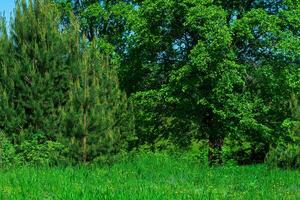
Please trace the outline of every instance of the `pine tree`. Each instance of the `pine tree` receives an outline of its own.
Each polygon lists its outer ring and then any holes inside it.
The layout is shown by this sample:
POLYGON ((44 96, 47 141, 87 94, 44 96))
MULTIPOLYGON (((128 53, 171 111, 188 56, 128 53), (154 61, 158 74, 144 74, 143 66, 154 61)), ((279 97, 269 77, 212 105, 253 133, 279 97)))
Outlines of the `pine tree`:
POLYGON ((71 133, 67 136, 70 138, 73 151, 81 152, 81 156, 75 158, 84 162, 90 161, 96 158, 101 158, 102 156, 113 155, 117 153, 121 150, 126 147, 126 142, 129 136, 133 134, 132 116, 130 114, 130 107, 127 103, 126 97, 119 87, 115 66, 111 62, 108 55, 100 54, 97 48, 95 40, 88 48, 83 49, 82 57, 79 62, 77 68, 77 74, 72 75, 72 85, 69 94, 69 100, 63 111, 65 122, 66 134, 71 133))
MULTIPOLYGON (((16 2, 15 16, 12 20, 12 24, 10 30, 10 34, 6 34, 2 25, 1 38, 1 58, 0 85, 2 85, 2 91, 5 95, 1 102, 0 108, 6 105, 6 110, 10 109, 12 112, 2 112, 1 119, 6 119, 0 128, 5 130, 7 134, 12 134, 24 132, 31 133, 29 136, 37 132, 41 132, 49 139, 54 139, 60 131, 58 126, 60 122, 58 108, 62 106, 66 103, 66 94, 69 88, 68 75, 73 67, 72 60, 77 56, 78 48, 73 45, 78 38, 78 30, 76 30, 76 22, 72 21, 68 27, 61 27, 60 20, 60 13, 55 4, 47 0, 40 0, 28 1, 23 0, 16 2)), ((16 142, 19 142, 17 138, 16 142)))
POLYGON ((15 17, 12 22, 9 35, 6 31, 5 21, 0 22, 0 65, 0 115, 1 119, 0 128, 17 144, 22 144, 24 137, 31 138, 42 138, 48 140, 58 140, 74 147, 69 156, 85 162, 103 156, 116 154, 126 146, 126 142, 133 130, 131 117, 125 94, 119 88, 115 62, 111 61, 109 54, 99 54, 104 49, 99 42, 90 43, 80 37, 79 26, 74 16, 70 15, 70 22, 66 25, 61 24, 59 11, 54 3, 50 0, 21 0, 16 2, 15 17))
POLYGON ((18 106, 15 106, 13 101, 11 101, 12 97, 15 93, 13 89, 15 85, 13 80, 16 76, 17 72, 16 68, 13 68, 13 61, 11 53, 12 53, 12 47, 13 47, 8 34, 5 17, 1 17, 0 20, 0 79, 0 130, 7 134, 7 137, 15 143, 17 142, 15 133, 19 132, 20 124, 22 123, 24 116, 22 112, 18 112, 18 106))

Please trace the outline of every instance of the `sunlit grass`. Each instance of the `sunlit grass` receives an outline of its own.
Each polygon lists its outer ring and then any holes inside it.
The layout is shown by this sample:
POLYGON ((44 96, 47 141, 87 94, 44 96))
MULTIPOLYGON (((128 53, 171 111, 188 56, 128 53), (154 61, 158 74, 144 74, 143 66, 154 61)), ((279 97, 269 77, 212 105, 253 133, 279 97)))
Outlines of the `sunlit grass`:
POLYGON ((116 164, 110 167, 82 166, 82 167, 52 168, 21 167, 10 169, 0 170, 0 200, 13 199, 62 199, 66 200, 83 199, 157 199, 161 200, 166 199, 256 199, 300 199, 300 171, 285 171, 277 169, 269 169, 263 165, 236 167, 238 166, 230 166, 211 168, 206 167, 197 162, 193 162, 189 160, 177 159, 173 157, 162 155, 145 154, 116 164))

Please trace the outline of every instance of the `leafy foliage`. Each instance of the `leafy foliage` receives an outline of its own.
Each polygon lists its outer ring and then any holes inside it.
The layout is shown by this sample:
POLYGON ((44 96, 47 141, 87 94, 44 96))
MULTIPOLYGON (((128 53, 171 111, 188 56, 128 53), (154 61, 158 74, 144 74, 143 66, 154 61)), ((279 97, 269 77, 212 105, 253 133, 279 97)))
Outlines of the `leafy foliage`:
POLYGON ((23 145, 26 138, 32 138, 40 132, 46 140, 68 146, 71 160, 76 161, 109 160, 110 155, 117 156, 120 152, 145 148, 152 151, 177 149, 186 150, 196 141, 202 140, 208 143, 208 157, 211 163, 220 163, 230 160, 240 164, 258 163, 264 161, 267 154, 271 157, 282 151, 282 146, 286 145, 295 154, 299 140, 300 108, 299 104, 300 92, 300 44, 299 21, 300 1, 282 0, 271 1, 267 0, 228 1, 224 0, 119 0, 111 1, 99 0, 37 0, 33 1, 19 0, 17 4, 11 27, 7 30, 4 18, 0 23, 0 119, 0 129, 14 145, 23 145))
POLYGON ((0 168, 4 167, 5 166, 10 166, 15 164, 19 161, 17 159, 15 147, 13 145, 7 138, 5 134, 2 132, 0 132, 0 168))
POLYGON ((71 162, 68 158, 69 149, 64 145, 58 142, 54 141, 47 140, 47 138, 45 138, 43 133, 35 133, 33 137, 34 138, 27 138, 18 146, 17 147, 18 156, 20 157, 20 162, 26 164, 26 165, 41 166, 47 166, 66 165, 71 162))
POLYGON ((267 156, 266 161, 269 166, 274 166, 283 168, 288 169, 299 169, 300 167, 300 148, 299 144, 281 143, 279 143, 277 147, 273 149, 271 149, 267 156))

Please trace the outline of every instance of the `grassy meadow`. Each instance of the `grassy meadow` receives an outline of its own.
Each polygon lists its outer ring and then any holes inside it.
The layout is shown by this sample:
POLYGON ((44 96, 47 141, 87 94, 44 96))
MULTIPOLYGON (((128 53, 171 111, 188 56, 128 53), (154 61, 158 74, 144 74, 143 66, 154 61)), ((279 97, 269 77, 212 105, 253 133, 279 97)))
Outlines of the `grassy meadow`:
POLYGON ((51 168, 33 167, 18 167, 0 170, 0 200, 21 199, 31 200, 38 199, 55 199, 72 200, 79 199, 83 200, 94 199, 156 199, 158 200, 169 199, 239 199, 300 199, 300 172, 276 169, 269 169, 264 165, 240 166, 228 166, 209 168, 198 162, 193 162, 189 159, 177 158, 160 154, 145 154, 119 162, 111 166, 92 166, 70 167, 61 168, 55 167, 51 168))

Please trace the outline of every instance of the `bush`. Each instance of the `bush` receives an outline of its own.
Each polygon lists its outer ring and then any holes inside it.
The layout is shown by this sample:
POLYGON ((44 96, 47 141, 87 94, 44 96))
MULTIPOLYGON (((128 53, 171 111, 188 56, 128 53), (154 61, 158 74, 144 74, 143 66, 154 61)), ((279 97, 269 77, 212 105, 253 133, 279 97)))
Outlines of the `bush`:
POLYGON ((251 164, 256 163, 261 163, 263 162, 268 151, 268 146, 267 142, 257 141, 254 139, 243 137, 232 137, 228 136, 230 137, 225 138, 224 143, 222 149, 222 157, 223 161, 225 164, 230 163, 235 163, 241 165, 251 164))
POLYGON ((4 133, 0 132, 0 167, 10 166, 11 165, 16 164, 17 160, 16 153, 15 149, 13 145, 6 137, 4 133))
POLYGON ((276 148, 272 148, 268 154, 267 153, 266 162, 267 164, 272 167, 278 167, 286 169, 300 169, 300 144, 286 143, 282 142, 278 144, 276 148))
POLYGON ((37 133, 35 137, 33 139, 29 139, 25 140, 22 144, 18 146, 18 153, 22 163, 25 164, 33 165, 46 166, 63 165, 69 163, 69 161, 65 155, 68 155, 68 149, 62 144, 58 142, 54 141, 47 140, 46 138, 42 136, 42 134, 37 133))
POLYGON ((185 160, 186 160, 194 162, 199 162, 199 165, 206 166, 208 166, 208 142, 205 140, 199 140, 201 141, 196 140, 192 140, 192 141, 188 149, 189 150, 185 152, 180 156, 185 160))

